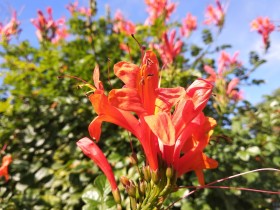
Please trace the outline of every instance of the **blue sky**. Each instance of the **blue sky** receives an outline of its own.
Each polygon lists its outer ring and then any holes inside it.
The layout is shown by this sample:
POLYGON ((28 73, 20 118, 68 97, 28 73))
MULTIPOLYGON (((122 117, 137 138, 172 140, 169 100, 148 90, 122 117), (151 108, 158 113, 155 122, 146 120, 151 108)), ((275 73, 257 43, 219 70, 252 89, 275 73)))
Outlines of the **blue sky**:
MULTIPOLYGON (((248 60, 248 54, 251 50, 255 50, 261 53, 263 52, 261 36, 256 33, 250 31, 250 22, 255 18, 259 16, 268 16, 273 20, 280 24, 280 15, 279 11, 280 5, 280 0, 232 0, 229 5, 224 29, 218 40, 218 43, 230 43, 234 47, 228 52, 232 53, 236 51, 240 51, 240 58, 245 65, 248 60)), ((36 10, 41 9, 44 11, 47 6, 52 6, 55 19, 63 16, 67 18, 71 14, 64 8, 67 4, 74 1, 66 0, 50 0, 46 1, 34 0, 0 0, 0 21, 4 22, 8 20, 11 14, 12 8, 16 9, 19 13, 19 18, 21 22, 23 31, 20 36, 20 40, 29 39, 33 44, 37 43, 34 26, 30 23, 30 19, 36 17, 36 10)), ((253 103, 260 103, 263 94, 269 94, 275 89, 280 87, 280 37, 280 31, 272 33, 271 39, 272 46, 264 57, 269 61, 251 75, 253 78, 266 80, 266 84, 256 87, 242 87, 245 93, 245 98, 253 103)), ((102 17, 105 13, 105 4, 110 5, 112 14, 118 9, 122 10, 125 17, 137 23, 144 22, 147 16, 145 8, 144 0, 97 0, 98 8, 98 15, 102 17)), ((204 19, 204 13, 205 9, 208 4, 214 3, 214 0, 171 0, 179 3, 175 12, 172 16, 172 19, 180 21, 189 12, 198 17, 198 22, 202 23, 204 19)), ((188 42, 193 43, 201 43, 201 34, 197 30, 188 42)), ((87 5, 87 0, 80 0, 79 5, 87 5)), ((222 0, 220 2, 226 2, 222 0)))

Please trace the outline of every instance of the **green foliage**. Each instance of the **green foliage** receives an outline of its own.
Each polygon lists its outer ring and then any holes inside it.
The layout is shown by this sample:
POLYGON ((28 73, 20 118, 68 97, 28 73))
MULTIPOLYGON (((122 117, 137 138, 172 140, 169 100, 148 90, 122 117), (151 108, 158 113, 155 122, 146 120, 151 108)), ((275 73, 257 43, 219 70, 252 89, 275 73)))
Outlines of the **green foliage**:
MULTIPOLYGON (((13 155, 13 162, 9 168, 11 179, 7 182, 0 180, 0 198, 1 208, 9 210, 20 209, 115 209, 115 204, 112 199, 109 186, 104 176, 98 176, 98 169, 76 147, 75 141, 87 134, 87 126, 95 116, 90 103, 84 94, 89 90, 77 88, 81 81, 66 76, 72 75, 92 83, 92 71, 97 63, 100 67, 102 80, 106 90, 109 86, 122 87, 121 82, 117 80, 112 71, 112 65, 121 60, 140 62, 141 55, 139 47, 133 39, 122 33, 113 33, 111 17, 97 19, 96 17, 85 18, 75 14, 68 22, 71 39, 56 45, 45 41, 34 47, 27 41, 23 41, 18 44, 3 44, 0 55, 4 59, 1 63, 3 82, 0 92, 0 149, 7 143, 7 149, 0 154, 9 153, 13 155), (120 44, 127 43, 130 48, 130 54, 120 50, 120 44), (64 75, 62 79, 57 78, 64 75)), ((217 119, 218 125, 206 153, 219 162, 219 168, 205 173, 206 182, 212 181, 246 171, 266 167, 280 168, 279 140, 280 136, 280 89, 270 96, 266 96, 265 101, 255 107, 245 100, 238 103, 227 100, 224 110, 215 100, 214 95, 205 111, 207 115, 217 119)), ((188 86, 196 78, 209 76, 203 69, 204 65, 217 67, 213 54, 232 46, 226 44, 209 49, 209 45, 215 45, 214 38, 210 30, 206 29, 202 32, 203 46, 183 44, 183 50, 173 63, 161 71, 162 87, 188 86), (191 54, 186 59, 185 53, 191 54)), ((175 204, 174 209, 270 209, 273 199, 278 200, 277 196, 244 192, 238 190, 206 189, 197 192, 175 204)), ((113 125, 103 124, 103 132, 99 144, 112 164, 117 177, 124 175, 135 178, 136 173, 126 157, 131 156, 130 143, 131 136, 113 125)), ((280 187, 279 173, 263 172, 248 175, 223 183, 228 186, 237 186, 278 191, 280 187)), ((161 17, 150 27, 137 24, 138 32, 135 36, 141 44, 160 43, 162 33, 178 24, 164 25, 165 17, 161 17)), ((249 56, 251 67, 232 68, 226 76, 226 84, 235 76, 249 83, 250 74, 266 61, 252 51, 249 56)), ((178 185, 186 186, 198 184, 193 174, 189 173, 179 180, 178 185)), ((143 154, 136 139, 132 138, 135 153, 138 153, 140 167, 144 161, 143 154)), ((187 190, 181 189, 166 200, 170 204, 183 196, 187 190)), ((215 91, 216 96, 226 96, 226 89, 215 91)), ((250 84, 262 85, 263 80, 253 79, 250 84)))
POLYGON ((202 38, 204 43, 207 44, 211 44, 213 41, 212 33, 209 31, 211 30, 205 29, 202 31, 202 38))
POLYGON ((105 176, 104 175, 100 175, 94 180, 94 184, 90 186, 87 186, 87 187, 84 192, 82 197, 83 201, 87 204, 83 206, 83 210, 87 210, 110 209, 114 209, 115 205, 115 202, 113 198, 110 194, 111 192, 111 188, 105 176))

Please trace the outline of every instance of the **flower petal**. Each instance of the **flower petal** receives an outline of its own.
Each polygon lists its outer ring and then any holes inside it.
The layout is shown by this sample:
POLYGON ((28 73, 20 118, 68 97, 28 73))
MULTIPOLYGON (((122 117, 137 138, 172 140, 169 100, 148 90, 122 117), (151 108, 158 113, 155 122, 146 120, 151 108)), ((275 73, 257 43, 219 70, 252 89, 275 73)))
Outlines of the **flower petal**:
POLYGON ((144 55, 141 68, 137 78, 137 89, 142 102, 144 108, 149 115, 154 114, 155 108, 155 103, 157 94, 156 93, 156 89, 158 88, 159 82, 159 66, 157 58, 154 52, 150 51, 146 51, 144 55))
POLYGON ((114 71, 115 75, 121 79, 125 84, 126 87, 129 88, 136 88, 137 84, 137 77, 140 70, 140 69, 137 65, 130 63, 122 61, 114 65, 114 71))
POLYGON ((6 181, 8 181, 9 178, 8 167, 12 161, 12 156, 10 155, 5 155, 2 159, 2 164, 0 168, 0 177, 3 176, 4 176, 6 181))
POLYGON ((160 113, 156 115, 145 116, 144 118, 146 122, 152 131, 158 138, 160 140, 161 140, 164 145, 168 145, 170 146, 175 144, 175 130, 170 117, 167 113, 163 112, 160 113))
POLYGON ((160 111, 162 111, 169 112, 174 105, 183 97, 185 93, 185 89, 181 87, 176 87, 178 88, 160 88, 156 89, 157 96, 156 105, 156 109, 160 111))
POLYGON ((109 94, 108 99, 111 104, 112 105, 118 108, 126 111, 130 111, 134 112, 138 114, 145 112, 145 108, 144 110, 141 100, 141 99, 138 94, 137 90, 132 88, 124 88, 120 89, 115 89, 111 90, 109 94))
POLYGON ((128 130, 129 131, 138 138, 140 135, 139 127, 139 123, 137 119, 129 112, 118 109, 110 104, 108 100, 107 96, 104 95, 102 91, 101 91, 96 90, 95 93, 90 95, 89 98, 95 110, 98 115, 90 124, 89 126, 89 130, 90 136, 98 141, 100 139, 101 129, 101 125, 103 121, 110 122, 120 126, 128 130))
POLYGON ((185 97, 182 98, 178 104, 174 112, 172 117, 172 121, 175 127, 176 133, 176 139, 178 138, 183 131, 187 124, 191 122, 205 107, 211 95, 213 86, 211 83, 205 80, 201 79, 197 79, 187 88, 185 97))

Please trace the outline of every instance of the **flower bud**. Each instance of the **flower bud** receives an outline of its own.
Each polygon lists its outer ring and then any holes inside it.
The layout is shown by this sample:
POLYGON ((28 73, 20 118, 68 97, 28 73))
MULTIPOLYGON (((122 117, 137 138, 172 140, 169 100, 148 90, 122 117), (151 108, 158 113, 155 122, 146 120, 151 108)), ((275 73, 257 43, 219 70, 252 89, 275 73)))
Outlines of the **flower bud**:
POLYGON ((133 165, 137 165, 138 159, 137 160, 137 156, 134 152, 129 158, 131 164, 133 165))
POLYGON ((139 184, 139 192, 141 195, 145 195, 146 189, 146 183, 144 181, 140 181, 139 184))
POLYGON ((152 171, 151 173, 151 177, 154 183, 157 184, 159 180, 159 174, 157 169, 156 171, 152 171))
POLYGON ((169 166, 166 170, 166 177, 170 179, 172 178, 173 174, 173 169, 170 167, 169 166))
POLYGON ((151 173, 149 167, 150 166, 143 166, 142 171, 143 171, 144 179, 146 182, 150 182, 151 178, 151 173))
POLYGON ((129 196, 133 197, 134 199, 136 196, 136 188, 135 184, 131 181, 130 180, 130 185, 128 186, 126 186, 126 190, 129 196))
POLYGON ((120 181, 123 185, 125 188, 130 185, 130 181, 127 177, 123 176, 121 176, 120 181))

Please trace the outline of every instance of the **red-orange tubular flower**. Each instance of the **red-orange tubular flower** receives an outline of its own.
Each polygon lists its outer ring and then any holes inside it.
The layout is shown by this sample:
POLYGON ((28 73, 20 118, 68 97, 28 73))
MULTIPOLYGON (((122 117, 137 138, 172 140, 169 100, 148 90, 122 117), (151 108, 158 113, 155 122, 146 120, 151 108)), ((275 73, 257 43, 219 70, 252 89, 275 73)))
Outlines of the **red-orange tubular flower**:
POLYGON ((217 162, 207 157, 203 151, 209 141, 210 136, 215 125, 215 120, 211 118, 205 117, 202 111, 206 105, 212 93, 213 85, 208 81, 201 79, 197 79, 186 89, 182 87, 168 88, 159 88, 159 66, 158 61, 154 52, 147 50, 144 55, 140 66, 128 62, 122 61, 114 65, 114 74, 123 81, 124 85, 121 89, 114 89, 109 92, 108 96, 105 95, 102 82, 99 81, 99 70, 96 66, 93 78, 95 86, 87 85, 95 92, 89 98, 98 116, 93 120, 89 126, 89 132, 92 138, 98 141, 101 133, 101 125, 103 121, 110 122, 120 126, 129 131, 138 138, 143 148, 146 158, 147 163, 152 171, 156 172, 159 168, 159 158, 169 166, 174 168, 179 176, 190 171, 194 170, 198 176, 200 184, 204 184, 202 170, 217 167, 217 162))
POLYGON ((83 153, 91 159, 93 160, 93 162, 97 164, 104 173, 108 180, 111 186, 113 195, 116 201, 120 201, 120 197, 116 181, 111 167, 107 159, 103 153, 100 149, 93 141, 86 137, 84 137, 77 142, 78 147, 83 151, 83 153))
POLYGON ((4 176, 6 181, 8 181, 9 178, 8 167, 12 161, 12 156, 10 155, 5 155, 2 159, 2 164, 0 168, 0 177, 3 176, 4 176))

